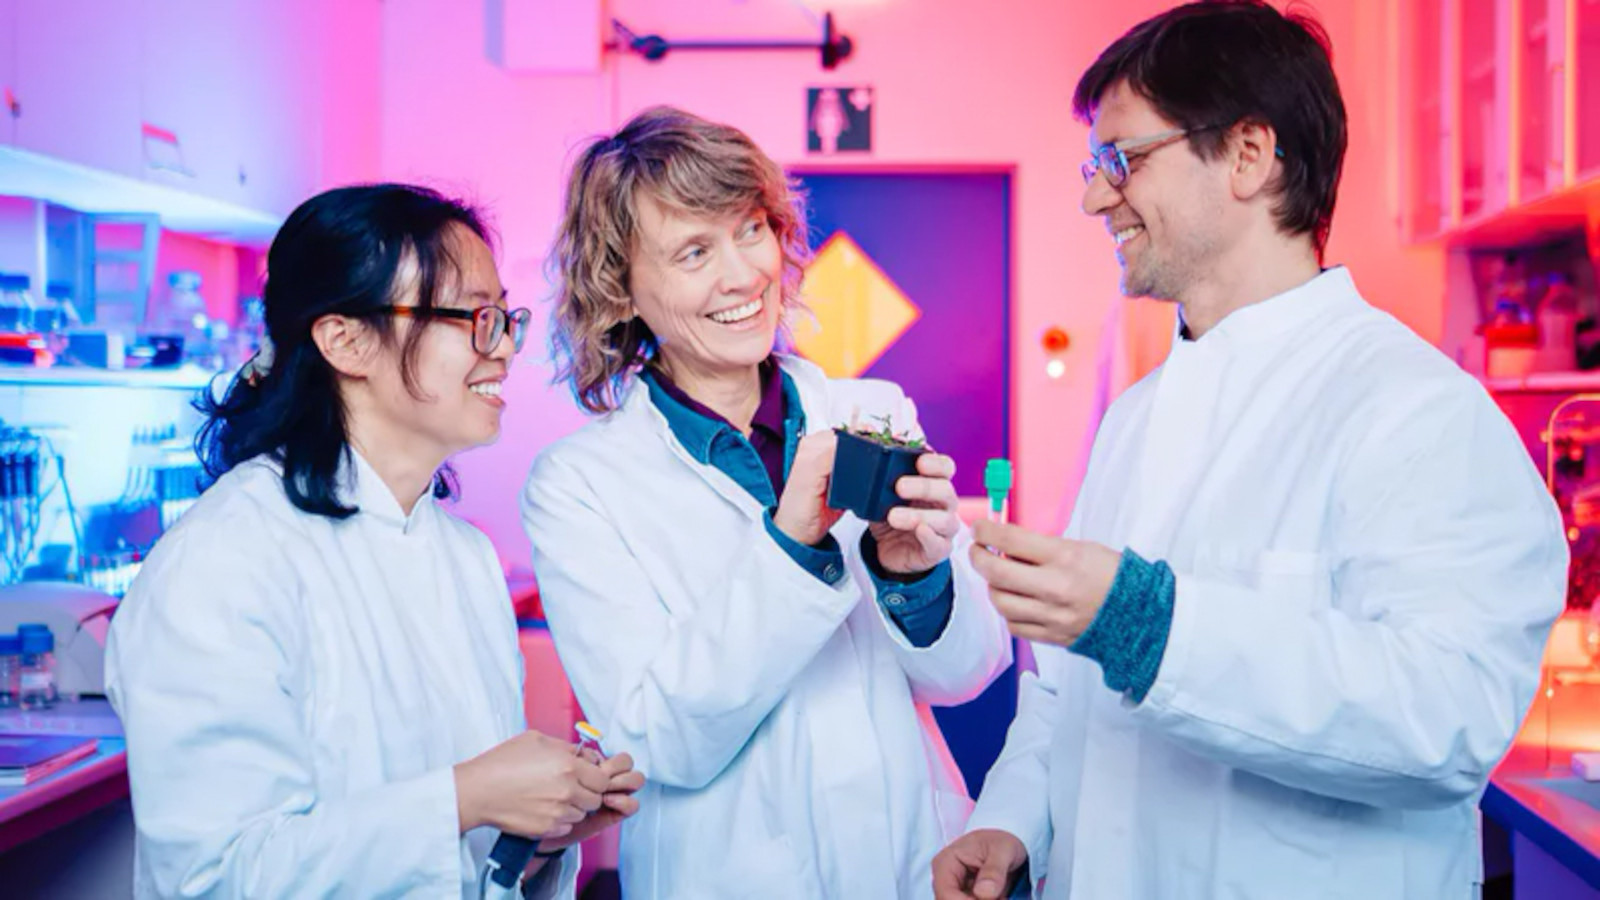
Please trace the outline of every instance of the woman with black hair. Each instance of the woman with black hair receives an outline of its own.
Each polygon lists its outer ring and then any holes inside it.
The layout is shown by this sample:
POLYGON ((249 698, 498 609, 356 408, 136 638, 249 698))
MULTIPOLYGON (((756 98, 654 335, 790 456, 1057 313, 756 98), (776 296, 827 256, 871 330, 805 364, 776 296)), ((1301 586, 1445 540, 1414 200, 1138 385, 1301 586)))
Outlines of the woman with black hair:
POLYGON ((115 618, 107 650, 107 691, 125 725, 137 839, 137 896, 477 896, 478 871, 498 830, 542 839, 524 890, 535 897, 570 896, 578 863, 567 847, 633 813, 642 779, 624 754, 599 763, 564 741, 525 730, 515 622, 497 558, 485 535, 435 505, 453 490, 444 464, 455 453, 496 439, 504 406, 499 389, 526 330, 527 310, 508 310, 481 220, 471 209, 427 190, 399 184, 329 190, 295 209, 271 245, 264 298, 268 341, 219 401, 206 400, 197 450, 214 483, 154 549, 115 618))

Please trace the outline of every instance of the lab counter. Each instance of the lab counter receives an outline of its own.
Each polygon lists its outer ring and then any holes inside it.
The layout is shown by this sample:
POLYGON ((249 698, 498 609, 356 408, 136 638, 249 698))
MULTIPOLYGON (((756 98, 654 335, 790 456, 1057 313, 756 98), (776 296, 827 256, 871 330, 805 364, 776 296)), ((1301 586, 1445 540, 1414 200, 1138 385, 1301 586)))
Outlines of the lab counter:
POLYGON ((1479 805, 1485 820, 1485 862, 1491 876, 1510 870, 1517 900, 1573 900, 1600 900, 1600 782, 1585 782, 1571 769, 1573 751, 1600 749, 1600 672, 1589 655, 1588 613, 1573 611, 1560 617, 1545 647, 1541 681, 1514 743, 1493 773, 1479 805))
POLYGON ((1600 782, 1588 782, 1574 775, 1565 763, 1552 766, 1542 747, 1517 745, 1495 770, 1479 805, 1484 816, 1509 834, 1515 898, 1547 898, 1551 900, 1595 900, 1600 897, 1600 782))
POLYGON ((100 739, 96 752, 31 784, 18 787, 0 787, 0 854, 128 796, 126 753, 121 725, 108 701, 100 698, 59 703, 54 709, 39 711, 6 710, 0 713, 0 732, 91 736, 100 739))
POLYGON ((1533 771, 1523 773, 1496 772, 1480 804, 1483 813, 1512 835, 1512 852, 1518 897, 1600 898, 1600 783, 1587 782, 1573 776, 1549 775, 1533 771))
POLYGON ((1600 747, 1600 723, 1596 723, 1596 710, 1600 710, 1600 672, 1591 665, 1585 646, 1586 616, 1568 613, 1558 621, 1546 648, 1541 685, 1512 747, 1493 773, 1479 805, 1485 820, 1485 859, 1490 875, 1510 870, 1516 900, 1600 900, 1600 782, 1586 782, 1572 771, 1571 760, 1574 750, 1600 747))

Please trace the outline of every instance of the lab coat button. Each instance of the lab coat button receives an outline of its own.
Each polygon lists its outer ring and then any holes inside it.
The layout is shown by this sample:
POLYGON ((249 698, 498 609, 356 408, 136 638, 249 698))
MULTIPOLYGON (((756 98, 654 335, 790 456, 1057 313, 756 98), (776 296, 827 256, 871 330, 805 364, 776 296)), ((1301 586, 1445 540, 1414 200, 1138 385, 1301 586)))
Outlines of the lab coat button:
POLYGON ((896 593, 891 593, 885 596, 884 600, 886 604, 893 607, 897 607, 901 605, 905 602, 905 598, 902 594, 896 593))
POLYGON ((824 567, 823 574, 825 579, 831 582, 838 578, 840 574, 839 567, 835 564, 829 564, 824 567))

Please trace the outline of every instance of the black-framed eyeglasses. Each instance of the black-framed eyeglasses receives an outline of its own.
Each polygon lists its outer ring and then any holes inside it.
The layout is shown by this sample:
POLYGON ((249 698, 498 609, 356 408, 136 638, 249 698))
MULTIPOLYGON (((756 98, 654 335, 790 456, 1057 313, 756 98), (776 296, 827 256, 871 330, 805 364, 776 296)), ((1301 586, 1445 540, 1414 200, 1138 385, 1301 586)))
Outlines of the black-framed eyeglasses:
POLYGON ((513 352, 520 352, 525 341, 532 314, 528 308, 509 309, 491 305, 468 310, 445 307, 387 306, 375 308, 373 312, 413 318, 426 318, 433 317, 472 322, 472 348, 481 355, 487 356, 493 353, 508 332, 513 343, 513 352))

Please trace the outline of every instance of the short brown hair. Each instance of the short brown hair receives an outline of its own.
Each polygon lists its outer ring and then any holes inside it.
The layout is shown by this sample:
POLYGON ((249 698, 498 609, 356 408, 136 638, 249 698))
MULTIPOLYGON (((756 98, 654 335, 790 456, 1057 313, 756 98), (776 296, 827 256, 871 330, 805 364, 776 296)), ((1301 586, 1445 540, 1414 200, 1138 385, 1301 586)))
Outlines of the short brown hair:
POLYGON ((1174 7, 1137 25, 1103 51, 1078 82, 1073 101, 1075 116, 1089 123, 1105 93, 1122 81, 1153 105, 1164 118, 1191 132, 1187 142, 1202 159, 1215 160, 1221 153, 1228 129, 1241 122, 1267 123, 1274 129, 1282 156, 1283 176, 1274 188, 1279 194, 1273 211, 1280 229, 1289 234, 1308 234, 1320 259, 1327 242, 1348 141, 1346 112, 1331 60, 1331 43, 1325 30, 1308 14, 1292 11, 1287 16, 1260 0, 1211 0, 1174 7))
POLYGON ((758 207, 767 213, 783 254, 782 303, 786 315, 797 306, 801 278, 810 256, 802 196, 780 167, 743 132, 672 107, 658 106, 639 112, 614 135, 594 140, 580 154, 569 177, 559 231, 548 262, 557 285, 550 334, 557 381, 567 382, 579 404, 593 414, 617 409, 630 376, 654 356, 658 343, 643 320, 627 316, 631 254, 637 237, 639 196, 642 191, 671 210, 698 216, 721 216, 758 207))

